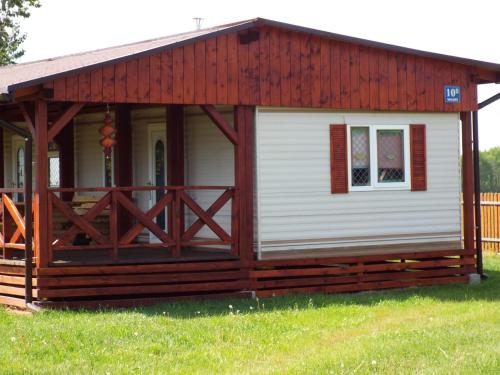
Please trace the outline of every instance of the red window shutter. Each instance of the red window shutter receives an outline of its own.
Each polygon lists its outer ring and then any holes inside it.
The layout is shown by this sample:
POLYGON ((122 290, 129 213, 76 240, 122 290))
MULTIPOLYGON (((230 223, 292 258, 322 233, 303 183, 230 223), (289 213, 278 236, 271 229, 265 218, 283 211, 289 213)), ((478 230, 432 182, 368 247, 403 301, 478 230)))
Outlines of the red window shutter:
POLYGON ((427 172, 426 149, 426 126, 422 124, 412 124, 410 127, 410 141, 411 163, 411 191, 427 191, 427 172))
POLYGON ((347 158, 347 126, 344 124, 332 124, 330 127, 330 154, 331 166, 330 164, 331 172, 331 193, 348 193, 348 181, 347 158))

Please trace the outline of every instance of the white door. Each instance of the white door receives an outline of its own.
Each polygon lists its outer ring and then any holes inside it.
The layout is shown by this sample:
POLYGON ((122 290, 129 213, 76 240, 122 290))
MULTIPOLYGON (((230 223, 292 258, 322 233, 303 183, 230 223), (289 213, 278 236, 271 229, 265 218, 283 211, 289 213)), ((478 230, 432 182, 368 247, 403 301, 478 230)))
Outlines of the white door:
MULTIPOLYGON (((166 138, 165 124, 152 124, 148 126, 149 144, 149 184, 156 186, 163 186, 167 185, 166 138)), ((162 190, 157 190, 150 193, 149 208, 151 208, 166 193, 162 190)), ((167 209, 155 218, 155 221, 164 231, 167 227, 167 209)), ((150 232, 150 242, 159 242, 159 239, 150 232)))
MULTIPOLYGON (((23 188, 25 178, 24 174, 25 156, 25 142, 23 138, 16 135, 12 137, 12 159, 11 159, 13 163, 12 168, 13 174, 12 179, 14 188, 23 188)), ((19 201, 23 201, 23 193, 16 193, 14 196, 15 200, 19 201)))

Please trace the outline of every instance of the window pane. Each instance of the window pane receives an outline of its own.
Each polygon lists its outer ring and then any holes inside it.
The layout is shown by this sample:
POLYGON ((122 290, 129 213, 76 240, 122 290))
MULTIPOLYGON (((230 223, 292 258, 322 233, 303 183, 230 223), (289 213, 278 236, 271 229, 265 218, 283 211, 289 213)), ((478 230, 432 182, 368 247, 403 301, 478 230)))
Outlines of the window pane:
POLYGON ((403 143, 404 135, 403 130, 377 130, 377 150, 378 172, 378 182, 404 182, 405 175, 404 166, 404 141, 403 143))
POLYGON ((352 186, 366 186, 370 185, 370 172, 369 131, 369 127, 351 127, 351 182, 352 186))

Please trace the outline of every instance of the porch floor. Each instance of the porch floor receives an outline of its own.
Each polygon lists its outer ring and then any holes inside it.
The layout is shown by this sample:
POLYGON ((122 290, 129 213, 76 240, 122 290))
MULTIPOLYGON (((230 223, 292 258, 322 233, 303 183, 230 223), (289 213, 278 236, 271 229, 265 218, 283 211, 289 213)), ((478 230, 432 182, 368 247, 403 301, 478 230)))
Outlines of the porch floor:
MULTIPOLYGON (((198 261, 236 260, 240 258, 229 253, 229 249, 211 248, 209 249, 196 247, 182 248, 180 257, 173 257, 170 250, 166 249, 150 248, 146 248, 138 246, 137 248, 119 249, 118 254, 118 260, 112 260, 110 256, 110 250, 105 249, 87 250, 82 251, 68 250, 54 252, 54 258, 52 266, 69 266, 92 265, 140 264, 163 263, 173 263, 198 261)), ((17 258, 15 253, 12 261, 23 261, 21 251, 17 258)))

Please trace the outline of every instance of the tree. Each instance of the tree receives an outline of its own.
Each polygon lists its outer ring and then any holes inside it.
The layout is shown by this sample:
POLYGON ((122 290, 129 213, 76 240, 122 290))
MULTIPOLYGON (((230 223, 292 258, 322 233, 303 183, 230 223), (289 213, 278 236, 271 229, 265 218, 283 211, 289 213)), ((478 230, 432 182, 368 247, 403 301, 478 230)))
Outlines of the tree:
POLYGON ((30 9, 34 7, 40 7, 40 3, 39 0, 1 0, 0 17, 0 65, 6 65, 14 63, 16 59, 17 59, 24 55, 24 50, 20 47, 26 37, 26 34, 21 32, 20 27, 20 20, 30 17, 30 9))
POLYGON ((500 192, 500 147, 495 147, 480 153, 480 174, 481 192, 500 192))

